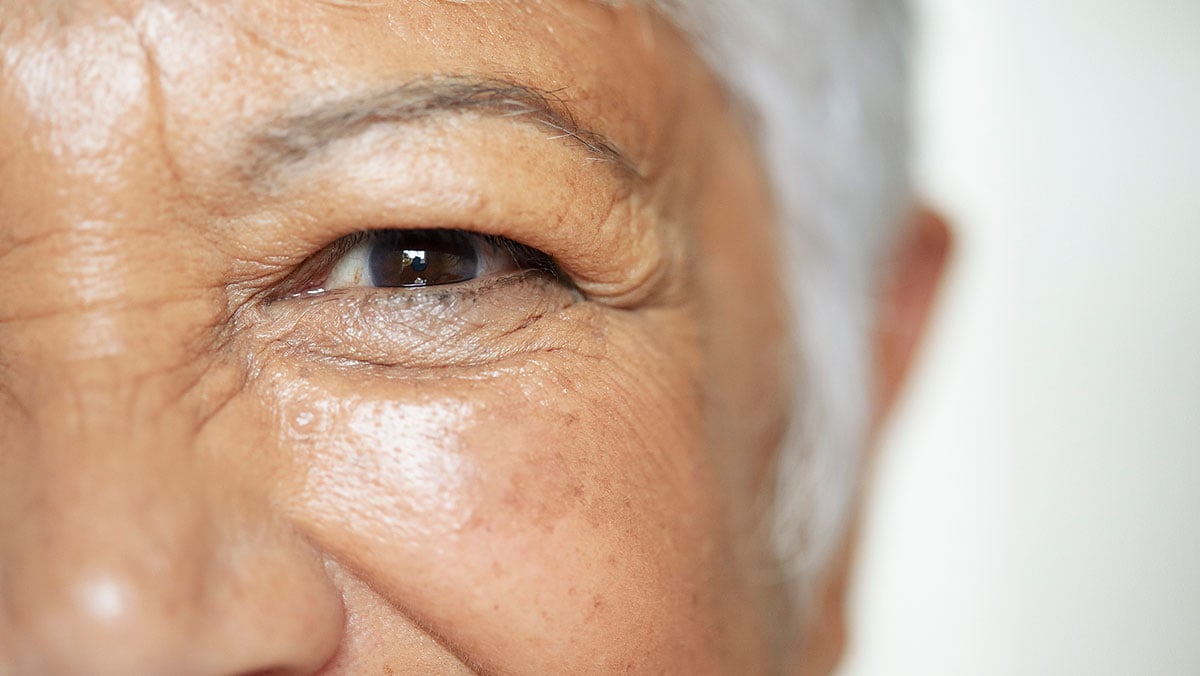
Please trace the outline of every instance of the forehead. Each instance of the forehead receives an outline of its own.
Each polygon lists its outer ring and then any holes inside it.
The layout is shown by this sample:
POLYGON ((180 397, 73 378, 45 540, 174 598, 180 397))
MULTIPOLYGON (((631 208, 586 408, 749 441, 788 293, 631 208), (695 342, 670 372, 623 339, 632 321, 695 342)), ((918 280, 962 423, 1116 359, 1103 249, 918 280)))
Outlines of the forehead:
POLYGON ((207 2, 203 0, 123 1, 40 0, 0 7, 5 78, 8 109, 52 117, 73 99, 94 97, 81 106, 91 111, 90 120, 70 120, 73 126, 102 124, 106 113, 130 122, 127 107, 157 97, 158 114, 173 115, 195 128, 197 123, 234 123, 269 112, 293 110, 323 98, 379 88, 432 74, 509 81, 554 94, 571 105, 569 112, 619 138, 622 147, 639 156, 655 145, 665 110, 679 93, 675 84, 681 50, 664 43, 664 23, 636 4, 618 8, 585 0, 559 0, 553 3, 479 2, 364 2, 333 0, 276 0, 249 2, 207 2))

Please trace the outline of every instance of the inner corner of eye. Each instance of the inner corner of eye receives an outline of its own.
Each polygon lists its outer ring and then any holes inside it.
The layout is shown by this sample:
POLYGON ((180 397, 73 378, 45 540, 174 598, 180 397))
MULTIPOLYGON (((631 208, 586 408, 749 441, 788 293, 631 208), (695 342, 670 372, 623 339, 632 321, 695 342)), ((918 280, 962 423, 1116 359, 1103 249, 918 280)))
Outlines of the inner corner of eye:
POLYGON ((330 290, 362 286, 369 282, 367 278, 368 269, 365 260, 370 248, 369 240, 360 237, 357 243, 350 245, 343 245, 344 251, 334 255, 327 275, 321 287, 325 290, 330 290))

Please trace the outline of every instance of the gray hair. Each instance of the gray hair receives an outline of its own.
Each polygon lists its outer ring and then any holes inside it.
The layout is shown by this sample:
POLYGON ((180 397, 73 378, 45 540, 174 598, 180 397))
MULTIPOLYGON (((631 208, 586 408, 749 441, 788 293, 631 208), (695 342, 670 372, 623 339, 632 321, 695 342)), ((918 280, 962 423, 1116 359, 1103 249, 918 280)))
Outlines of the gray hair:
POLYGON ((862 457, 872 413, 872 335, 876 288, 884 256, 911 202, 907 168, 907 67, 908 17, 904 0, 652 0, 648 3, 675 21, 724 81, 733 96, 752 111, 761 158, 772 178, 785 248, 779 263, 790 293, 798 356, 796 380, 801 386, 788 435, 778 456, 769 535, 802 618, 809 608, 809 597, 844 539, 859 491, 862 457))

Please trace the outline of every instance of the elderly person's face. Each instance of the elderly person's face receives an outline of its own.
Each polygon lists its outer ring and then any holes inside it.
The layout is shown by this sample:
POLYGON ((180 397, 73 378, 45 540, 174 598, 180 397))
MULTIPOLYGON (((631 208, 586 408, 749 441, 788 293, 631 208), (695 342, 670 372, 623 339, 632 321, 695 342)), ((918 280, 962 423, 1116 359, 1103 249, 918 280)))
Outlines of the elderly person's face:
POLYGON ((350 9, 317 2, 11 2, 0 8, 0 560, 0 673, 179 674, 328 673, 753 673, 766 670, 797 638, 778 639, 776 575, 755 525, 790 400, 780 361, 786 341, 772 237, 772 206, 748 138, 717 83, 677 33, 645 11, 569 1, 466 5, 429 1, 350 9))

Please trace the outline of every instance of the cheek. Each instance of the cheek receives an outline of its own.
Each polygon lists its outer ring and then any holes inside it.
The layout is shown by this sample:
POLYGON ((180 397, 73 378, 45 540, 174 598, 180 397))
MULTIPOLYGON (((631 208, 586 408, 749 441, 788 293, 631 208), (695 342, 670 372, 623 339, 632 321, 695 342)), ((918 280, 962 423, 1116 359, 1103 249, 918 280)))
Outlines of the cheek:
POLYGON ((470 454, 463 454, 459 430, 470 416, 469 405, 449 399, 420 404, 370 397, 369 388, 354 388, 359 391, 333 398, 317 389, 291 406, 281 438, 292 441, 291 451, 301 470, 300 502, 308 512, 333 521, 346 533, 361 533, 385 541, 402 541, 444 536, 458 531, 474 510, 471 489, 476 472, 470 454))
POLYGON ((663 357, 632 341, 626 350, 614 345, 603 358, 562 351, 537 354, 484 376, 397 381, 327 372, 307 380, 281 373, 269 398, 282 402, 279 435, 295 463, 288 509, 317 544, 363 577, 366 583, 448 644, 499 671, 559 672, 582 655, 605 671, 657 663, 676 669, 692 660, 712 666, 731 585, 724 555, 730 548, 704 442, 692 359, 663 357))

